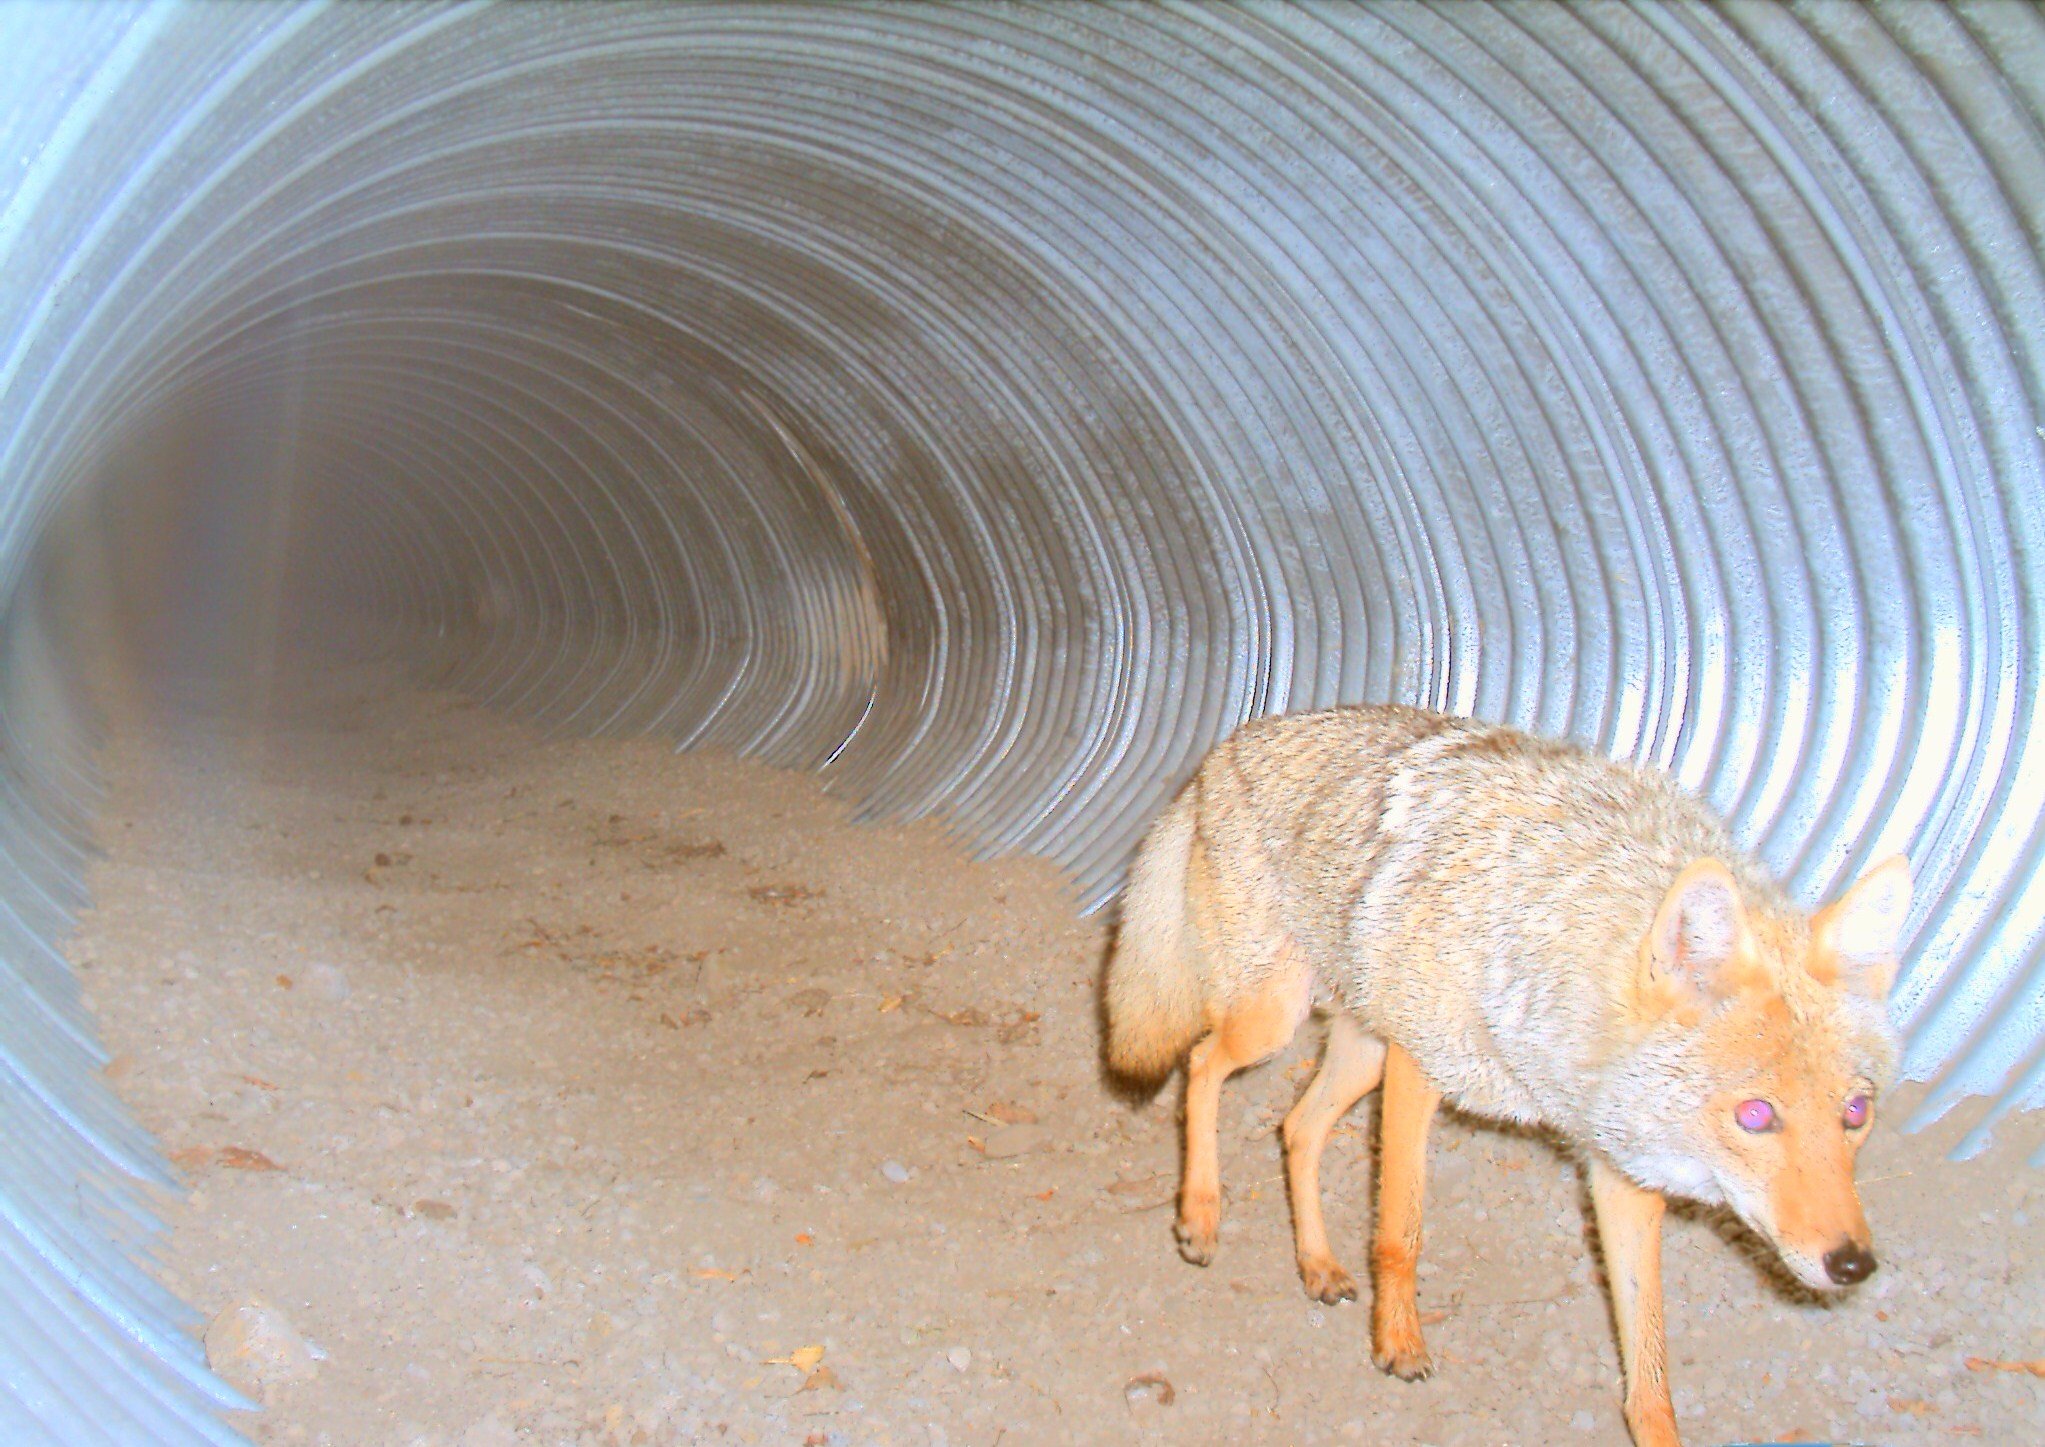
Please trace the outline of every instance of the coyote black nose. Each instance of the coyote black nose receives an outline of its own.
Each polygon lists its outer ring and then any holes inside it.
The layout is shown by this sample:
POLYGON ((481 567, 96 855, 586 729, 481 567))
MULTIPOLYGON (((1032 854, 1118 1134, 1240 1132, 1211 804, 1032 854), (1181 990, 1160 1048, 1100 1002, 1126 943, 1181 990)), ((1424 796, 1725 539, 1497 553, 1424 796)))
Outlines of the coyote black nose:
POLYGON ((1823 1261, 1828 1275, 1833 1282, 1844 1285, 1860 1282, 1873 1274, 1877 1268, 1877 1260, 1871 1252, 1857 1244, 1850 1241, 1825 1255, 1823 1261))

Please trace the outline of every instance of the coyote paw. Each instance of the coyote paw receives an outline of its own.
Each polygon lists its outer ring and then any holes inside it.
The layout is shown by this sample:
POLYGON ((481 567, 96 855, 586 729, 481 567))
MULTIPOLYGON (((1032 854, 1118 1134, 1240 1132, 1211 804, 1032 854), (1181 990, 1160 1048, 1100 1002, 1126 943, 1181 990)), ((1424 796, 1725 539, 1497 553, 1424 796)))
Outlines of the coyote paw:
POLYGON ((1210 1265, 1217 1251, 1219 1220, 1218 1201, 1191 1202, 1183 1207, 1174 1232, 1181 1256, 1190 1263, 1202 1266, 1210 1265))
POLYGON ((1356 1300, 1358 1293, 1357 1285, 1352 1275, 1329 1255, 1309 1258, 1301 1257, 1298 1264, 1306 1293, 1310 1298, 1332 1305, 1344 1300, 1356 1300))
POLYGON ((1433 1364, 1421 1333, 1417 1312, 1410 1302, 1392 1303, 1388 1309, 1381 1303, 1374 1320, 1372 1359, 1381 1370, 1407 1381, 1420 1381, 1432 1374, 1433 1364))
POLYGON ((1373 1348, 1373 1360, 1380 1369, 1405 1381, 1421 1381, 1431 1376, 1434 1368, 1430 1355, 1424 1345, 1416 1341, 1410 1345, 1388 1350, 1373 1348))

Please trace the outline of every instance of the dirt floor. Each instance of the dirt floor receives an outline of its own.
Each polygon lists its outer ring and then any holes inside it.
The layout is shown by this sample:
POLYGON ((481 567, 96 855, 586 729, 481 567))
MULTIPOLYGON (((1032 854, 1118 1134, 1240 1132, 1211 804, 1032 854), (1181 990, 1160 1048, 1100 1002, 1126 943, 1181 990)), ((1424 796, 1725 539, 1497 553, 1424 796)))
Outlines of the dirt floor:
MULTIPOLYGON (((1106 1089, 1098 1067, 1096 992, 1106 924, 1077 916, 1051 867, 1024 859, 976 864, 935 826, 859 826, 808 777, 646 742, 552 741, 449 695, 418 694, 364 672, 313 723, 124 731, 113 740, 96 900, 71 945, 114 1057, 107 1073, 192 1182, 161 1251, 163 1279, 216 1324, 214 1350, 233 1356, 233 1309, 254 1299, 280 1313, 266 1411, 239 1421, 260 1442, 347 1444, 1288 1442, 1621 1444, 1616 1359, 1576 1170, 1544 1142, 1447 1120, 1435 1136, 1422 1293, 1438 1375, 1408 1386, 1370 1368, 1365 1307, 1309 1302, 1294 1273, 1275 1125, 1302 1085, 1319 1029, 1224 1094, 1224 1249, 1205 1271, 1180 1262, 1171 1243, 1176 1093, 1135 1105, 1106 1089)), ((1890 1444, 2044 1441, 2045 1379, 1993 1365, 2045 1358, 2045 1178, 2020 1166, 2026 1122, 1986 1161, 1938 1164, 1952 1127, 1909 1139, 1879 1128, 1861 1169, 1883 1270, 1832 1308, 1794 1298, 1710 1221, 1673 1222, 1666 1268, 1676 1406, 1692 1445, 1799 1438, 1890 1444)), ((1353 1268, 1363 1268, 1373 1106, 1364 1104, 1329 1152, 1330 1229, 1353 1268)))

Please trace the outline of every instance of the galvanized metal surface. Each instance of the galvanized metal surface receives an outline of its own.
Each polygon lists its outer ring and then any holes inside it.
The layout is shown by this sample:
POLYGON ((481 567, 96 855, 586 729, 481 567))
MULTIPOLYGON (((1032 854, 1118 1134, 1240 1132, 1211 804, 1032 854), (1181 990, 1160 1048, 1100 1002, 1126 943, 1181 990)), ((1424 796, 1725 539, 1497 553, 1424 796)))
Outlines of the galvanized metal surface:
POLYGON ((2040 238, 2045 228, 2045 25, 2030 6, 1095 9, 62 8, 6 4, 0 30, 0 578, 11 601, 0 682, 0 1437, 10 1442, 219 1441, 210 1387, 178 1311, 123 1255, 148 1229, 135 1178, 162 1178, 154 1150, 97 1083, 91 1029, 52 941, 75 903, 90 790, 32 546, 57 503, 177 433, 244 439, 233 465, 156 479, 221 507, 286 478, 321 544, 304 583, 377 616, 481 694, 575 730, 656 730, 818 769, 880 811, 944 814, 989 846, 1046 852, 1105 898, 1138 831, 1211 740, 1255 712, 1395 697, 1511 720, 1665 764, 1716 801, 1807 899, 1895 847, 1912 853, 1923 898, 1896 1008, 1934 1113, 1975 1092, 2005 1111, 2045 1103, 2045 713, 2040 706, 2045 540, 2040 238))

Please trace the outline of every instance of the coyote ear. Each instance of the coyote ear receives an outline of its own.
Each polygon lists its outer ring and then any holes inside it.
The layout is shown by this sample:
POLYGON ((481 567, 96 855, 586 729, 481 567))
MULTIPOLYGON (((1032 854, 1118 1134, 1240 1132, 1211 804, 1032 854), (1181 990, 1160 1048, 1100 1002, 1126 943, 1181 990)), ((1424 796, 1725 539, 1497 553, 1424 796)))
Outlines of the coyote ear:
POLYGON ((1649 979, 1657 984, 1704 996, 1721 996, 1731 992, 1730 968, 1741 949, 1746 929, 1745 914, 1736 882, 1725 864, 1708 856, 1692 862, 1678 876, 1665 895, 1645 943, 1644 954, 1649 979))
POLYGON ((1912 883, 1907 859, 1899 853, 1882 861, 1813 918, 1810 965, 1813 975, 1827 983, 1842 980, 1878 1000, 1885 999, 1896 972, 1898 948, 1911 903, 1912 883))

